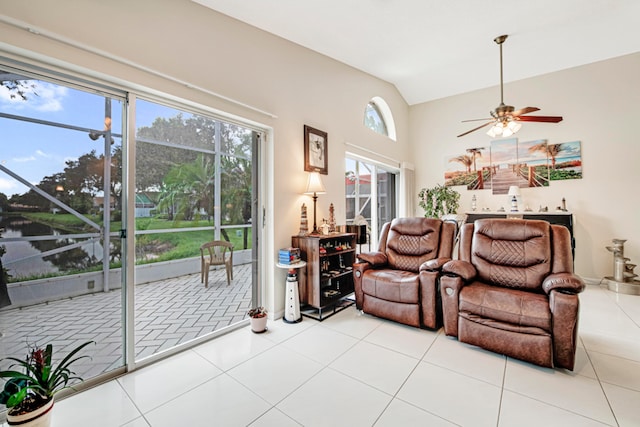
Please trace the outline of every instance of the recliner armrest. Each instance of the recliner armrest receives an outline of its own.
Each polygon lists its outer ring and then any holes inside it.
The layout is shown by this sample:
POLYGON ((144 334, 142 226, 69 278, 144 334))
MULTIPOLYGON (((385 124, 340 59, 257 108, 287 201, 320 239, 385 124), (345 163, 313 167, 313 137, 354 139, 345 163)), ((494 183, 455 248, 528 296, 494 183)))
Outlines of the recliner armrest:
POLYGON ((556 290, 560 292, 576 294, 582 292, 585 287, 584 281, 576 275, 571 273, 556 273, 550 275, 545 278, 542 284, 543 289, 548 295, 552 290, 556 290))
POLYGON ((441 257, 439 258, 432 259, 425 262, 420 266, 419 271, 440 271, 443 266, 452 259, 448 257, 441 257))
POLYGON ((476 268, 470 263, 466 261, 458 260, 452 260, 443 265, 441 270, 444 275, 455 276, 462 278, 465 281, 469 281, 475 277, 477 273, 476 268))
POLYGON ((356 308, 361 310, 363 305, 364 294, 362 288, 362 281, 364 273, 368 270, 372 268, 371 264, 364 262, 357 262, 352 265, 353 269, 352 272, 354 284, 354 291, 356 302, 356 308))
POLYGON ((374 267, 378 267, 386 265, 388 261, 386 254, 376 251, 377 252, 361 253, 357 255, 358 260, 364 261, 368 263, 374 267))

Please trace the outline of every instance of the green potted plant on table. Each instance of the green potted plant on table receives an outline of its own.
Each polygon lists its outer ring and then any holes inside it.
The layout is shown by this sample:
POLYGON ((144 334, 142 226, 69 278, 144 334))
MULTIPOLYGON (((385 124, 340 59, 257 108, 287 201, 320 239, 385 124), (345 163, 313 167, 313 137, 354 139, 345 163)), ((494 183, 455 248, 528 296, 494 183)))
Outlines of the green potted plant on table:
POLYGON ((252 332, 257 333, 264 333, 267 329, 267 310, 263 307, 256 307, 250 309, 247 313, 250 318, 252 332))
POLYGON ((70 370, 70 366, 78 360, 90 357, 86 355, 75 357, 82 349, 95 341, 88 341, 75 348, 56 365, 52 365, 53 347, 50 343, 45 348, 37 347, 30 348, 25 360, 11 357, 4 359, 14 362, 8 369, 0 371, 0 377, 5 379, 4 389, 0 395, 0 402, 8 408, 7 419, 9 425, 19 425, 23 427, 45 427, 50 425, 51 413, 54 402, 54 395, 63 389, 70 388, 69 382, 83 380, 70 370), (11 370, 15 366, 23 367, 23 371, 11 370))

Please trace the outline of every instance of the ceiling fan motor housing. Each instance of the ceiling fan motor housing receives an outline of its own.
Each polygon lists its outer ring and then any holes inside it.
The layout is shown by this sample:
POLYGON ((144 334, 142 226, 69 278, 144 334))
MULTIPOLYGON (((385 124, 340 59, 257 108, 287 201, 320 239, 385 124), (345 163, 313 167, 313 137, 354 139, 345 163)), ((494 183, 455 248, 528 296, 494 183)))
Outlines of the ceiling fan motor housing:
POLYGON ((501 103, 495 110, 491 112, 493 117, 496 118, 501 118, 510 114, 514 112, 514 107, 509 105, 505 105, 504 103, 501 103))

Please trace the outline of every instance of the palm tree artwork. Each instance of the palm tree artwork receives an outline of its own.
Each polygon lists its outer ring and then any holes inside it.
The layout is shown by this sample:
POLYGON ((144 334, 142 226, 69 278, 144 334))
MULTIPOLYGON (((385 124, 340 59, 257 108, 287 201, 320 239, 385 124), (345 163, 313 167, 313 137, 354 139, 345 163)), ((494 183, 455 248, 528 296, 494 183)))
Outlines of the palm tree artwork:
POLYGON ((562 144, 548 144, 544 142, 533 146, 528 149, 530 153, 537 151, 545 152, 551 161, 551 168, 554 169, 556 168, 556 158, 562 150, 562 144))
POLYGON ((473 170, 477 172, 476 163, 476 158, 478 157, 482 157, 482 151, 485 147, 481 147, 477 148, 470 148, 465 151, 470 154, 472 156, 473 160, 473 170))
POLYGON ((530 147, 528 152, 540 151, 545 152, 550 161, 550 169, 549 180, 582 179, 582 174, 581 141, 568 142, 555 144, 538 144, 530 147))
POLYGON ((461 155, 448 160, 451 162, 458 162, 462 164, 467 168, 467 172, 471 172, 471 166, 474 164, 475 156, 465 155, 461 155))

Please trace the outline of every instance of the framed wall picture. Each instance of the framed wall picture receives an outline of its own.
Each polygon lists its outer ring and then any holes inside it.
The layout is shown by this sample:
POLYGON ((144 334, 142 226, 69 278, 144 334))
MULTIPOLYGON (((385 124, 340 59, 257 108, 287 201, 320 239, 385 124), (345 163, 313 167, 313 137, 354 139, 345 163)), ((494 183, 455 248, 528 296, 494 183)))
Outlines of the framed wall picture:
POLYGON ((311 172, 318 172, 321 174, 328 175, 328 155, 327 148, 328 142, 327 133, 306 125, 304 125, 304 170, 311 172))

